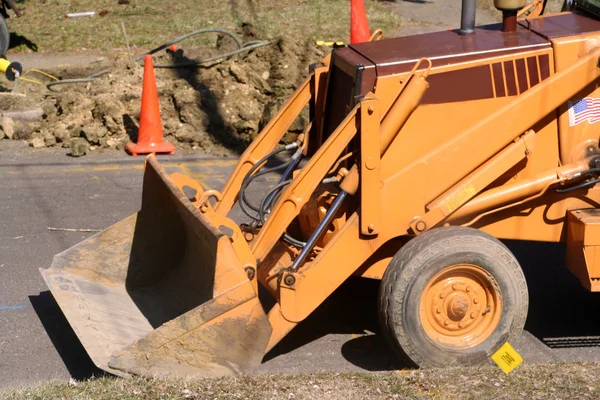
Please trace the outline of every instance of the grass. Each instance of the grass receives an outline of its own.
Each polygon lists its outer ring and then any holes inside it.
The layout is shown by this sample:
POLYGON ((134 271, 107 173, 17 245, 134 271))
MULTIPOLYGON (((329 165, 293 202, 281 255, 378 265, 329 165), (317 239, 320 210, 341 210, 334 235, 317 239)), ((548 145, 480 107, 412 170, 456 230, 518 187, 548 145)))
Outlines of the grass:
MULTIPOLYGON (((146 48, 156 46, 192 31, 207 28, 222 28, 239 32, 243 23, 249 23, 253 25, 259 39, 270 39, 281 35, 328 40, 348 40, 349 34, 350 13, 348 0, 179 0, 175 2, 152 0, 130 0, 130 4, 120 6, 116 0, 55 0, 49 1, 25 0, 20 3, 20 7, 25 9, 25 15, 20 18, 12 17, 8 20, 10 29, 14 35, 15 51, 24 51, 36 44, 38 51, 106 50, 125 47, 125 41, 121 26, 124 22, 132 46, 146 48), (96 11, 95 17, 65 18, 66 13, 96 11), (103 17, 98 14, 107 11, 103 17)), ((376 0, 365 0, 371 29, 380 28, 387 32, 392 32, 400 26, 400 18, 389 3, 376 0)), ((201 45, 208 38, 197 39, 201 45)))
POLYGON ((453 368, 441 370, 406 371, 379 373, 360 373, 350 374, 324 373, 297 375, 264 375, 217 379, 183 380, 173 380, 134 378, 129 379, 103 378, 82 382, 62 383, 55 382, 17 390, 0 392, 0 397, 7 400, 30 399, 96 399, 262 399, 320 399, 324 400, 379 399, 435 399, 444 400, 473 399, 481 400, 488 399, 596 399, 600 397, 600 364, 574 364, 562 364, 560 368, 555 365, 522 365, 508 375, 504 375, 499 369, 491 367, 473 368, 453 368))

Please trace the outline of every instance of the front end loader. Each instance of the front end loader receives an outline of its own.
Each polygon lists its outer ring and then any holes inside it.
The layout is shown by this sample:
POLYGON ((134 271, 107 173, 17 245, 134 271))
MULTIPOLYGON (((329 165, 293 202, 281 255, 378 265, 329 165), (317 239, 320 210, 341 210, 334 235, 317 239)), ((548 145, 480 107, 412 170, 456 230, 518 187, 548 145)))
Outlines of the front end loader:
POLYGON ((500 239, 560 242, 568 247, 566 265, 589 291, 600 291, 600 161, 600 19, 581 1, 574 10, 552 15, 524 15, 525 0, 495 0, 495 5, 503 14, 503 23, 479 27, 475 26, 475 0, 464 0, 460 29, 355 44, 335 50, 318 65, 243 154, 223 190, 208 189, 181 173, 168 175, 152 154, 146 160, 141 211, 58 255, 42 275, 77 336, 97 366, 113 374, 215 376, 248 372, 259 365, 264 356, 352 275, 381 280, 378 310, 384 334, 398 358, 420 368, 480 364, 523 329, 528 311, 528 287, 519 263, 500 239), (252 199, 247 190, 257 176, 279 172, 280 182, 258 199, 252 199), (306 107, 310 112, 310 125, 295 141, 282 144, 289 127, 306 107), (249 218, 243 225, 231 219, 232 207, 239 206, 249 218), (283 156, 288 161, 270 167, 283 156))

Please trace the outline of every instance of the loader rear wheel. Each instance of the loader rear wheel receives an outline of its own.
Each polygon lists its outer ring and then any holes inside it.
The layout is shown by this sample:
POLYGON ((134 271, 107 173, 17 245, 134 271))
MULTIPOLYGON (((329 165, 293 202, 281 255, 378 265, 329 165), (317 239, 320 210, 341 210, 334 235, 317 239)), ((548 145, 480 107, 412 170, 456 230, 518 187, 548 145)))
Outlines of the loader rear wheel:
POLYGON ((504 343, 511 340, 523 330, 528 308, 528 291, 524 275, 517 261, 510 251, 497 239, 476 229, 460 227, 444 227, 429 231, 413 239, 394 256, 383 277, 379 295, 380 318, 386 338, 401 360, 417 367, 442 367, 452 365, 472 365, 484 362, 504 343))

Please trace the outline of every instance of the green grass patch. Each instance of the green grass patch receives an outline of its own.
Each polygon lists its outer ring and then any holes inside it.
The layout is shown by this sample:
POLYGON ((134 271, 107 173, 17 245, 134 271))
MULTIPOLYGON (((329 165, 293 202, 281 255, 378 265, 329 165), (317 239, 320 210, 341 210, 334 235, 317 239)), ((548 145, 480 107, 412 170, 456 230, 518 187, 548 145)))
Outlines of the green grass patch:
MULTIPOLYGON (((36 45, 39 51, 64 51, 92 49, 105 50, 126 47, 121 25, 124 22, 132 46, 146 48, 159 45, 191 31, 207 28, 221 28, 241 33, 241 24, 253 24, 258 39, 270 39, 281 36, 327 40, 349 40, 350 9, 348 0, 227 0, 181 0, 174 2, 151 0, 131 0, 129 4, 119 5, 117 0, 53 0, 42 4, 37 0, 26 0, 19 4, 25 8, 25 16, 8 20, 10 31, 25 38, 36 45), (95 17, 66 18, 66 13, 96 11, 95 17)), ((371 29, 381 28, 390 35, 400 26, 400 19, 392 4, 376 0, 365 0, 371 29)), ((190 44, 204 44, 216 40, 214 35, 190 40, 190 44)), ((15 40, 16 50, 24 50, 28 48, 24 40, 15 40)))
POLYGON ((338 374, 328 373, 293 375, 264 375, 216 379, 174 380, 135 378, 127 379, 103 378, 69 384, 56 382, 28 388, 0 392, 0 397, 4 399, 99 399, 286 399, 321 399, 326 400, 375 399, 445 399, 449 400, 466 399, 597 399, 600 395, 600 364, 574 364, 551 365, 522 365, 507 376, 495 367, 467 368, 451 368, 440 370, 405 371, 381 373, 338 374))

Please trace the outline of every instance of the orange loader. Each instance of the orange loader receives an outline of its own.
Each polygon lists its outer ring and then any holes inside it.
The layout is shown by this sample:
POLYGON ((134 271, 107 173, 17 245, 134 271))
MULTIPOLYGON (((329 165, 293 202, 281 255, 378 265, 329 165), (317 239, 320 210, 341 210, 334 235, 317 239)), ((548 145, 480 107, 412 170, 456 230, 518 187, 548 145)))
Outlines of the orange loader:
POLYGON ((589 291, 600 291, 600 0, 575 1, 568 12, 540 16, 540 2, 527 6, 524 0, 494 0, 502 15, 502 23, 478 27, 475 23, 475 0, 463 0, 461 29, 371 41, 338 48, 322 61, 246 150, 222 191, 207 188, 181 173, 168 175, 153 155, 147 156, 140 211, 55 257, 51 267, 40 271, 77 336, 97 366, 113 374, 215 376, 248 372, 259 365, 266 354, 352 275, 380 280, 379 312, 384 334, 397 357, 419 368, 485 363, 496 350, 523 330, 528 310, 528 289, 520 264, 500 239, 565 243, 567 250, 566 266, 589 291), (280 181, 259 199, 249 198, 248 187, 256 177, 275 170, 266 163, 288 155, 279 167, 280 181), (306 107, 310 112, 310 125, 293 143, 281 144, 290 126, 306 107), (227 216, 239 205, 250 222, 240 225, 227 216))

